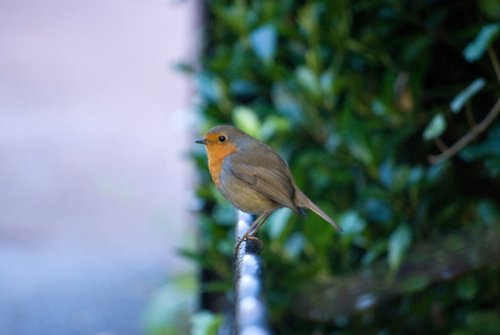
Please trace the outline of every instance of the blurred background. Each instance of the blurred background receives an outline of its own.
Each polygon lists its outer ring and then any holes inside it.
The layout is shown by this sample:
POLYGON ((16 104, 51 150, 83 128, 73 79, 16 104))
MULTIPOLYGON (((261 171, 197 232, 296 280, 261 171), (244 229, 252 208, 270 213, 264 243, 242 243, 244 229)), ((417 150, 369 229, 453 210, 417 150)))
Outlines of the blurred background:
MULTIPOLYGON (((150 327, 161 287, 167 280, 194 273, 193 265, 178 257, 175 249, 194 244, 192 218, 187 212, 193 175, 187 156, 195 132, 190 128, 188 105, 192 91, 190 80, 172 68, 177 62, 195 59, 197 50, 196 15, 198 10, 195 2, 169 2, 157 0, 19 1, 2 0, 0 7, 0 334, 142 334, 150 327)), ((168 294, 166 298, 180 303, 189 299, 184 293, 180 298, 168 294)))

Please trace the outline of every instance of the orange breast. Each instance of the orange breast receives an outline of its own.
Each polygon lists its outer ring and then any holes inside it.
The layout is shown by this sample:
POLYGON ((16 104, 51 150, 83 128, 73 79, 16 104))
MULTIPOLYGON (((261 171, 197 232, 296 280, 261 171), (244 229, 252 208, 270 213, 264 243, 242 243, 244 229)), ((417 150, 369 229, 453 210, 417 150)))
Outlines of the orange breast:
POLYGON ((207 145, 208 165, 209 169, 212 179, 218 188, 220 185, 220 176, 222 169, 222 165, 226 157, 232 153, 236 151, 236 147, 232 144, 228 143, 222 144, 215 143, 217 144, 207 145))

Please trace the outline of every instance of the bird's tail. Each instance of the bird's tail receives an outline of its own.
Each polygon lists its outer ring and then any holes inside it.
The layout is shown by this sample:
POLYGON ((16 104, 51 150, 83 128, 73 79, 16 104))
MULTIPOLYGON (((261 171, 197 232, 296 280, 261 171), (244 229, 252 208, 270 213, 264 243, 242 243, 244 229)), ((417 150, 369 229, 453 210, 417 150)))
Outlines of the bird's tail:
POLYGON ((321 217, 322 218, 329 223, 339 231, 342 232, 342 228, 325 213, 314 203, 302 192, 297 188, 296 187, 295 198, 295 204, 298 208, 303 207, 311 210, 321 217))

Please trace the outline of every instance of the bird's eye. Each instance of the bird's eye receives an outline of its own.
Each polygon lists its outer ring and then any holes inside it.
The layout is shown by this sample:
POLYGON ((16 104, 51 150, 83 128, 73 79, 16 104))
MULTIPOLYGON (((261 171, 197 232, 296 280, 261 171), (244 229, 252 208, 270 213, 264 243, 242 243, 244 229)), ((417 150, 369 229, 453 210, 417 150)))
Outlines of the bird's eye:
POLYGON ((220 135, 218 139, 219 141, 220 142, 225 142, 227 138, 225 137, 227 136, 222 135, 221 136, 220 135))

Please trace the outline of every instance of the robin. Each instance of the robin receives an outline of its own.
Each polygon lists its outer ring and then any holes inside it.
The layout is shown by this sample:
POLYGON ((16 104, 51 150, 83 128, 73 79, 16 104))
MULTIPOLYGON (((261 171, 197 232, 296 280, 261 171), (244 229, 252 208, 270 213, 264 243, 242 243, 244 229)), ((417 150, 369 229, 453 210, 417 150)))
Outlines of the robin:
POLYGON ((304 215, 304 208, 310 209, 341 232, 342 230, 335 222, 316 205, 297 187, 287 164, 273 149, 235 127, 227 125, 223 125, 212 128, 202 139, 196 140, 196 143, 204 144, 208 155, 208 167, 213 181, 222 194, 237 208, 251 214, 257 215, 256 219, 238 242, 237 247, 241 241, 254 237, 259 229, 268 217, 279 208, 287 207, 299 214, 304 215))

